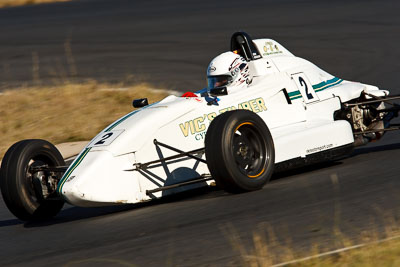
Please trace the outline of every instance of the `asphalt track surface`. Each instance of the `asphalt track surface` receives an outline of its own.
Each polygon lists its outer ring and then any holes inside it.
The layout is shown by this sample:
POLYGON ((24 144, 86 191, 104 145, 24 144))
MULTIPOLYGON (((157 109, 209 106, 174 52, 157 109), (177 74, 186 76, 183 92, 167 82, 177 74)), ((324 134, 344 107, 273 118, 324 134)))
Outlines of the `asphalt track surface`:
MULTIPOLYGON (((3 89, 31 83, 45 84, 65 80, 84 80, 90 78, 108 82, 145 80, 159 86, 185 91, 198 89, 204 86, 206 66, 213 57, 229 48, 229 38, 234 31, 245 30, 255 37, 270 37, 277 40, 295 54, 308 59, 327 71, 341 78, 360 81, 392 89, 392 93, 400 93, 398 83, 400 30, 399 1, 234 1, 163 1, 159 0, 145 1, 83 1, 0 10, 0 82, 3 89)), ((240 254, 234 246, 241 243, 248 252, 254 247, 252 237, 254 232, 260 232, 271 249, 283 252, 279 245, 307 254, 315 243, 323 249, 335 249, 343 246, 343 235, 357 243, 368 234, 384 236, 388 225, 396 225, 400 215, 400 184, 399 177, 400 139, 398 133, 388 133, 381 142, 357 149, 352 156, 330 164, 321 165, 274 176, 273 180, 260 191, 245 194, 233 195, 212 189, 141 205, 88 209, 67 206, 54 220, 36 223, 24 223, 14 218, 0 201, 0 265, 49 266, 68 264, 75 266, 97 265, 102 266, 134 264, 138 266, 208 266, 241 265, 240 254), (271 230, 278 240, 273 240, 271 230)))

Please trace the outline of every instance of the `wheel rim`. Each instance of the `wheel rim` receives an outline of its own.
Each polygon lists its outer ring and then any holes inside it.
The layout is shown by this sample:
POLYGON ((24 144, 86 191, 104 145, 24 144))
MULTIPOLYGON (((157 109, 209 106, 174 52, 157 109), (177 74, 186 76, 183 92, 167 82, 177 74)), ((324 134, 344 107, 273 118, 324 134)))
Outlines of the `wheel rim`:
POLYGON ((268 160, 266 145, 264 140, 255 124, 251 122, 245 122, 238 125, 235 129, 232 142, 232 151, 236 165, 240 171, 240 172, 250 178, 257 178, 261 176, 265 171, 265 167, 268 160))

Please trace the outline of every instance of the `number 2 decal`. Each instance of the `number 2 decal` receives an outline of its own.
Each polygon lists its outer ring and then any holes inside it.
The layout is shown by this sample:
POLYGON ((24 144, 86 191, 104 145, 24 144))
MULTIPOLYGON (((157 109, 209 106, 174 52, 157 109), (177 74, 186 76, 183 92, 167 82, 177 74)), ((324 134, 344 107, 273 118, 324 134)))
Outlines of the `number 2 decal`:
POLYGON ((305 91, 307 99, 309 100, 314 98, 312 94, 309 92, 308 87, 306 83, 302 77, 300 75, 299 77, 299 82, 301 86, 305 88, 305 91))
POLYGON ((102 136, 100 140, 93 145, 103 145, 105 143, 106 139, 110 138, 113 134, 111 131, 110 133, 108 133, 102 136))
MULTIPOLYGON (((309 103, 320 100, 317 94, 314 90, 308 78, 305 74, 306 73, 294 73, 296 74, 291 74, 291 76, 298 90, 297 93, 298 94, 300 93, 305 103, 309 103)), ((295 92, 297 91, 292 91, 295 92)))
POLYGON ((94 147, 108 146, 109 145, 121 134, 122 134, 124 130, 115 130, 108 132, 104 132, 100 135, 96 136, 95 139, 94 138, 89 146, 94 147))

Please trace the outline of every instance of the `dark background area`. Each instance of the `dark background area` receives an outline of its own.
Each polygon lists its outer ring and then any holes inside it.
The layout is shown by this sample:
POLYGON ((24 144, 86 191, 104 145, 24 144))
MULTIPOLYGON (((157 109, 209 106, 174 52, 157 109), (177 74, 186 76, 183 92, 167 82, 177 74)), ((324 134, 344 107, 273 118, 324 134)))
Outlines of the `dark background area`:
MULTIPOLYGON (((343 79, 361 81, 400 93, 397 81, 399 65, 400 1, 381 1, 288 1, 183 1, 82 0, 65 3, 4 9, 0 10, 0 87, 4 89, 33 84, 38 85, 92 79, 114 83, 147 81, 157 86, 185 91, 201 89, 205 84, 205 72, 210 59, 229 49, 229 40, 232 33, 239 30, 247 31, 253 38, 269 37, 278 41, 295 54, 310 60, 325 70, 343 79)), ((154 203, 124 207, 86 209, 68 206, 53 220, 35 223, 24 223, 14 218, 0 200, 0 265, 51 266, 57 265, 86 266, 93 263, 99 266, 134 264, 138 266, 238 266, 241 253, 234 250, 235 244, 242 244, 249 253, 255 245, 252 240, 253 232, 259 232, 270 249, 283 254, 281 246, 309 255, 313 246, 318 246, 321 251, 343 247, 347 238, 354 243, 365 241, 365 235, 383 237, 389 226, 398 225, 400 200, 399 167, 400 150, 398 133, 388 133, 382 142, 357 149, 351 157, 329 164, 321 165, 275 176, 273 181, 262 190, 246 194, 232 195, 216 190, 208 190, 154 203), (279 242, 274 242, 271 233, 270 228, 279 242)))
POLYGON ((173 0, 166 3, 159 0, 81 0, 65 3, 4 9, 0 10, 0 84, 2 89, 11 88, 25 84, 43 84, 92 79, 107 82, 149 82, 155 86, 184 91, 202 89, 205 85, 206 67, 213 57, 229 49, 231 34, 236 31, 246 31, 254 38, 271 38, 277 40, 297 56, 304 57, 332 74, 344 79, 364 82, 386 88, 397 88, 396 75, 399 68, 399 52, 400 32, 399 1, 308 1, 304 0, 262 1, 215 1, 207 0, 199 1, 173 0))

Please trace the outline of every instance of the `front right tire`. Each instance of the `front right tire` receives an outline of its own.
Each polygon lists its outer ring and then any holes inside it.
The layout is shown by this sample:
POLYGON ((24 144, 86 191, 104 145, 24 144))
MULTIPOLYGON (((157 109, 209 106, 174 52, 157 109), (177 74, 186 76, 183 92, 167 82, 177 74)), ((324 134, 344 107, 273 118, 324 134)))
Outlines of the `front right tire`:
POLYGON ((252 191, 261 189, 270 179, 273 173, 275 157, 273 140, 269 130, 264 121, 256 113, 246 110, 235 110, 226 112, 216 117, 211 123, 206 134, 205 143, 205 151, 208 168, 217 185, 226 191, 233 193, 238 193, 252 191))

